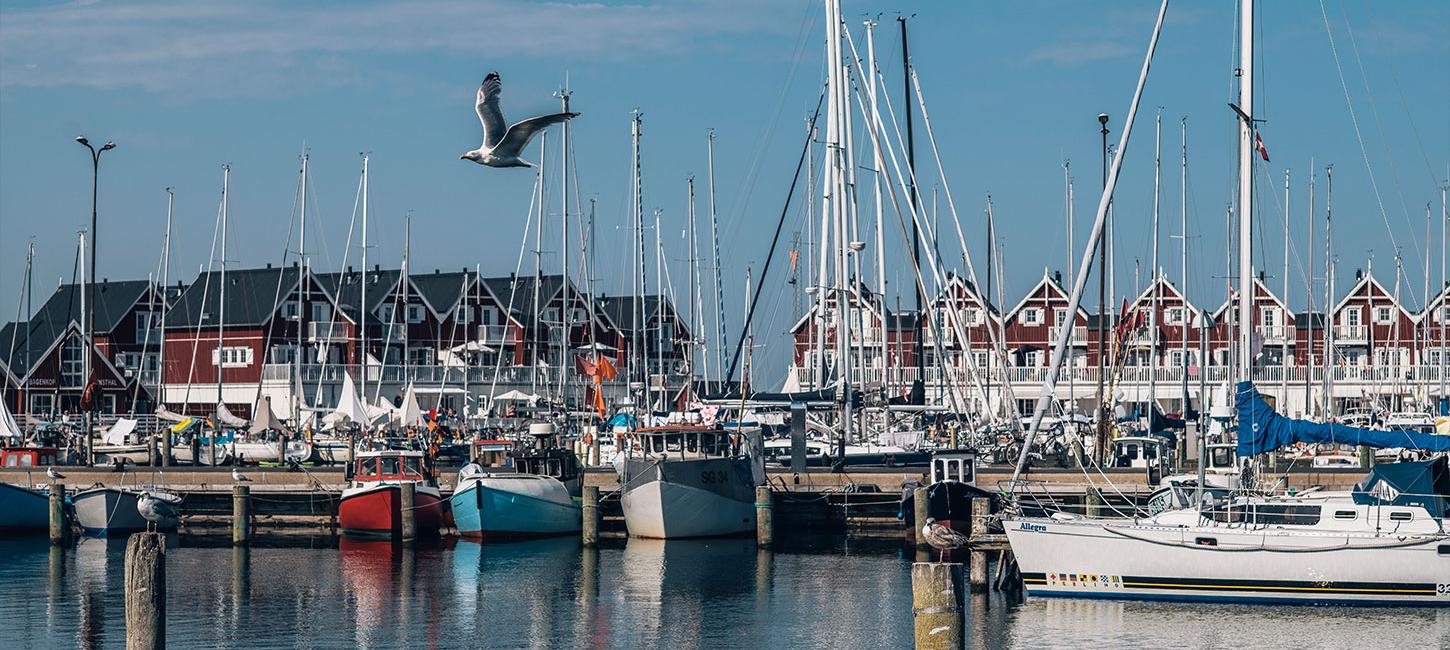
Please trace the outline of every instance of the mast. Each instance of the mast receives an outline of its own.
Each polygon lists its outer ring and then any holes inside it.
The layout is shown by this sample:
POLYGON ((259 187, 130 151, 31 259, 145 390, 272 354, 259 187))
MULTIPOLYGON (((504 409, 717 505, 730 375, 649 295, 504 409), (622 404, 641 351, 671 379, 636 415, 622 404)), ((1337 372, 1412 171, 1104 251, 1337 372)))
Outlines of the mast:
MULTIPOLYGON (((222 223, 220 273, 220 285, 218 303, 217 387, 217 411, 224 406, 222 391, 223 383, 223 371, 225 360, 225 316, 226 298, 227 236, 229 216, 229 164, 223 164, 224 178, 222 197, 222 223)), ((216 430, 209 445, 209 460, 211 465, 216 465, 216 447, 218 440, 215 433, 219 433, 223 424, 218 414, 216 430)))
POLYGON ((1241 54, 1239 84, 1239 106, 1246 119, 1241 119, 1239 127, 1238 178, 1238 266, 1240 293, 1238 309, 1239 319, 1238 381, 1252 381, 1253 364, 1252 335, 1253 330, 1252 307, 1254 300, 1254 272, 1252 251, 1253 193, 1254 115, 1254 40, 1253 36, 1254 0, 1241 0, 1241 54))
MULTIPOLYGON (((993 295, 993 278, 996 267, 996 236, 993 216, 991 195, 987 195, 985 214, 986 220, 987 268, 985 294, 990 301, 993 295)), ((984 374, 984 398, 990 402, 983 405, 994 420, 995 412, 990 403, 991 395, 991 363, 993 355, 989 353, 984 374)), ((965 352, 970 354, 970 349, 965 352)))
MULTIPOLYGON (((696 342, 701 329, 699 319, 703 311, 699 284, 698 249, 695 202, 694 176, 690 174, 687 178, 687 224, 689 243, 689 329, 692 337, 688 343, 688 381, 691 388, 691 397, 693 397, 693 381, 695 376, 696 342)), ((708 353, 705 358, 706 375, 708 373, 708 353)))
MULTIPOLYGON (((1064 160, 1063 166, 1065 189, 1065 205, 1067 255, 1065 259, 1067 274, 1067 282, 1070 287, 1074 283, 1072 263, 1072 257, 1075 245, 1074 240, 1074 228, 1073 181, 1070 171, 1070 160, 1064 160)), ((1069 355, 1068 384, 1069 421, 1076 422, 1073 418, 1077 412, 1077 406, 1075 388, 1076 362, 1076 351, 1069 355)), ((1068 312, 1064 326, 1069 328, 1069 336, 1075 327, 1076 313, 1068 312)))
POLYGON ((631 337, 631 376, 638 376, 641 388, 647 388, 648 372, 646 367, 647 357, 643 349, 644 339, 641 328, 644 321, 642 317, 645 271, 644 266, 642 224, 642 202, 640 148, 640 139, 642 135, 642 113, 636 108, 632 114, 631 129, 632 161, 631 170, 631 212, 633 241, 632 252, 634 273, 631 282, 631 318, 633 322, 631 337))
POLYGON ((1315 407, 1312 397, 1312 386, 1315 366, 1314 332, 1312 318, 1312 309, 1308 309, 1313 303, 1313 282, 1315 269, 1314 254, 1314 209, 1316 174, 1314 162, 1311 158, 1311 177, 1309 183, 1308 214, 1306 221, 1308 232, 1307 244, 1308 254, 1308 271, 1306 279, 1306 310, 1311 314, 1306 320, 1307 329, 1306 342, 1306 354, 1308 369, 1305 375, 1305 406, 1306 418, 1310 417, 1315 407))
MULTIPOLYGON (((166 357, 166 338, 164 334, 164 326, 169 310, 169 302, 166 293, 169 276, 170 245, 174 196, 169 186, 166 190, 167 196, 167 215, 163 246, 160 294, 162 299, 161 308, 161 333, 158 350, 158 356, 156 388, 156 399, 158 406, 164 402, 165 361, 166 357)), ((161 437, 162 447, 161 465, 168 467, 171 463, 171 433, 163 428, 161 437)), ((29 255, 27 261, 27 278, 29 273, 29 255)))
POLYGON ((542 315, 547 312, 541 304, 542 250, 542 223, 546 215, 545 205, 546 189, 547 132, 541 135, 539 172, 537 172, 540 198, 535 226, 535 270, 533 280, 532 318, 535 324, 533 335, 533 363, 530 372, 531 392, 538 396, 539 351, 542 346, 550 344, 549 338, 550 325, 542 319, 542 315), (540 331, 544 332, 544 340, 540 340, 540 331))
POLYGON ((656 300, 654 312, 655 322, 655 340, 656 372, 661 376, 660 389, 660 398, 663 405, 666 396, 665 378, 667 375, 663 363, 663 351, 665 342, 663 305, 665 296, 663 285, 664 268, 663 261, 663 248, 661 238, 661 209, 657 208, 654 211, 654 224, 656 263, 655 268, 656 290, 656 300))
MULTIPOLYGON (((919 197, 916 186, 914 145, 913 112, 910 103, 911 91, 910 87, 911 67, 906 16, 898 16, 902 42, 903 90, 905 104, 906 146, 908 197, 912 214, 919 214, 919 197)), ((921 316, 925 302, 924 287, 917 283, 916 290, 914 337, 914 354, 919 372, 924 377, 922 322, 921 316)), ((912 228, 912 265, 920 267, 920 228, 912 228)))
MULTIPOLYGON (((1180 342, 1182 350, 1180 357, 1182 369, 1182 393, 1184 401, 1182 410, 1185 418, 1189 410, 1188 395, 1188 382, 1189 352, 1188 341, 1190 322, 1190 310, 1187 298, 1188 284, 1188 209, 1186 125, 1187 118, 1185 114, 1180 121, 1181 147, 1180 174, 1180 202, 1181 274, 1179 292, 1182 317, 1180 342)), ((1203 358, 1203 351, 1201 347, 1197 355, 1200 377, 1206 372, 1203 358)), ((1200 392, 1200 411, 1204 397, 1200 392)), ((1201 455, 1199 465, 1203 463, 1201 455)), ((1202 431, 1198 435, 1202 439, 1202 431)))
MULTIPOLYGON (((711 247, 712 251, 712 279, 716 296, 715 325, 715 340, 717 348, 718 369, 723 373, 725 369, 725 351, 727 346, 723 324, 724 300, 720 272, 720 262, 714 177, 713 168, 713 152, 714 130, 707 130, 707 175, 711 247)), ((808 209, 806 215, 813 214, 812 210, 808 209)))
MULTIPOLYGON (((90 290, 90 283, 93 283, 84 264, 77 264, 81 278, 79 303, 82 315, 89 315, 94 295, 90 290)), ((85 459, 88 465, 94 465, 94 437, 92 408, 82 408, 82 414, 85 431, 85 459)), ((92 368, 91 362, 93 346, 89 335, 93 330, 88 319, 87 333, 83 342, 84 355, 83 370, 85 379, 82 386, 90 387, 92 368)), ((87 231, 83 228, 79 234, 79 259, 85 259, 88 248, 86 244, 87 231)), ((82 395, 84 399, 84 388, 82 395)))
POLYGON ((1152 292, 1151 307, 1150 353, 1148 411, 1149 428, 1152 428, 1153 414, 1156 408, 1156 385, 1157 371, 1160 365, 1158 360, 1159 333, 1161 329, 1160 317, 1159 252, 1161 144, 1162 137, 1161 106, 1155 117, 1155 145, 1153 211, 1150 282, 1152 292))
MULTIPOLYGON (((293 364, 295 385, 300 391, 302 383, 302 372, 301 368, 304 349, 304 322, 310 322, 307 300, 308 296, 309 261, 306 250, 308 182, 308 171, 309 155, 305 152, 302 157, 301 178, 301 195, 299 252, 300 270, 299 283, 300 287, 297 326, 296 350, 294 355, 293 364)), ((293 398, 293 413, 294 421, 300 429, 301 423, 301 405, 299 399, 293 398)))
POLYGON ((1287 305, 1289 286, 1289 245, 1290 223, 1290 172, 1287 168, 1284 173, 1284 220, 1282 297, 1285 307, 1280 328, 1281 346, 1280 369, 1281 373, 1280 394, 1284 404, 1280 407, 1287 412, 1288 392, 1289 349, 1287 320, 1289 316, 1287 305))
POLYGON ((1447 224, 1447 188, 1450 188, 1450 183, 1441 187, 1441 277, 1441 297, 1439 303, 1440 343, 1439 364, 1439 398, 1440 402, 1437 406, 1437 413, 1443 413, 1446 396, 1446 331, 1447 325, 1445 317, 1446 309, 1444 300, 1447 281, 1446 265, 1447 257, 1447 224))
MULTIPOLYGON (((359 360, 361 367, 360 378, 361 394, 365 403, 367 398, 366 384, 368 377, 368 358, 369 354, 367 321, 369 309, 367 290, 369 284, 368 267, 369 175, 369 154, 364 153, 362 175, 362 216, 361 235, 362 239, 359 320, 358 326, 360 343, 359 360)), ((300 421, 297 426, 302 427, 300 421)))
POLYGON ((409 353, 410 331, 410 320, 408 316, 410 296, 410 254, 411 232, 411 210, 405 214, 405 222, 404 245, 401 282, 402 290, 401 302, 403 307, 402 323, 403 337, 403 377, 411 380, 411 374, 409 353))
POLYGON ((1337 269, 1337 261, 1332 255, 1332 176, 1333 164, 1326 167, 1325 262, 1326 269, 1325 288, 1325 329, 1324 352, 1322 357, 1324 369, 1324 391, 1322 397, 1323 402, 1321 412, 1326 421, 1332 417, 1333 398, 1334 350, 1335 333, 1333 292, 1334 288, 1334 279, 1337 269))
MULTIPOLYGON (((561 150, 561 252, 561 291, 563 295, 562 322, 563 326, 562 351, 560 358, 560 400, 563 407, 563 431, 567 433, 569 425, 568 387, 569 377, 569 368, 572 364, 571 353, 572 327, 572 313, 569 274, 570 247, 569 242, 569 196, 570 132, 569 120, 565 120, 562 125, 561 150)), ((572 93, 568 88, 567 77, 565 85, 558 93, 562 104, 562 112, 566 114, 570 113, 570 98, 572 93)))

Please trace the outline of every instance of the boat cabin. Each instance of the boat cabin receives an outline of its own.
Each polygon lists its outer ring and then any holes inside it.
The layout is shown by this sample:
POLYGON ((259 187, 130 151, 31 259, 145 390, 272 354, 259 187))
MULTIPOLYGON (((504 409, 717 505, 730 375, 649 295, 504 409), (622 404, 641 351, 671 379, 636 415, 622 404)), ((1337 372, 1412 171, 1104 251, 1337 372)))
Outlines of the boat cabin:
POLYGON ((354 462, 352 479, 354 483, 377 482, 428 482, 423 452, 412 451, 384 450, 376 451, 359 452, 354 462))
POLYGON ((1112 443, 1112 467, 1121 468, 1161 468, 1167 465, 1168 446, 1165 439, 1155 436, 1126 436, 1115 439, 1112 443))
POLYGON ((1236 444, 1228 443, 1207 444, 1205 460, 1205 470, 1210 472, 1238 473, 1237 461, 1236 444))
POLYGON ((974 452, 959 450, 935 452, 931 459, 930 483, 934 484, 946 481, 954 481, 974 485, 975 481, 975 466, 976 456, 974 452))
POLYGON ((634 433, 637 437, 640 451, 647 456, 684 458, 695 457, 726 457, 734 455, 733 440, 730 432, 722 429, 703 427, 679 427, 665 428, 643 428, 634 433))
POLYGON ((472 440, 470 454, 472 462, 483 467, 506 467, 509 460, 509 455, 513 448, 513 441, 501 439, 472 440))
POLYGON ((5 447, 0 450, 0 466, 7 468, 17 468, 40 467, 56 465, 59 457, 58 449, 54 447, 30 447, 5 447))
MULTIPOLYGON (((778 438, 764 442, 764 452, 766 461, 775 464, 787 466, 791 464, 792 441, 788 438, 778 438)), ((829 443, 808 438, 805 443, 806 451, 806 466, 822 466, 827 465, 831 451, 829 443)))
POLYGON ((512 459, 517 472, 551 477, 563 482, 567 482, 579 477, 582 473, 577 457, 568 450, 557 448, 527 450, 515 453, 512 459))

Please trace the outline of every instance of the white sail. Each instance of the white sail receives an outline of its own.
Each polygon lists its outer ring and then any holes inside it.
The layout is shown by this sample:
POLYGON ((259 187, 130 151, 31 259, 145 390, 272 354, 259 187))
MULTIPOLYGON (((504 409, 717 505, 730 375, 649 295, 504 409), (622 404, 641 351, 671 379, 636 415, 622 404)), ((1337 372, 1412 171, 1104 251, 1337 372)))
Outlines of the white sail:
POLYGON ((325 428, 332 428, 345 423, 355 423, 366 426, 369 421, 369 415, 352 379, 350 373, 344 373, 344 384, 338 405, 331 413, 324 417, 325 428))
POLYGON ((225 427, 234 428, 245 428, 249 425, 247 421, 231 413, 224 403, 218 402, 216 410, 216 416, 219 423, 225 427))
POLYGON ((23 437, 23 433, 4 400, 0 398, 0 437, 23 437))
POLYGON ((398 423, 402 426, 417 426, 422 425, 422 413, 412 384, 410 383, 406 390, 400 410, 397 415, 398 419, 398 423))
POLYGON ((123 445, 127 444, 128 436, 135 431, 138 421, 134 419, 124 418, 118 418, 116 422, 103 434, 102 439, 103 444, 110 445, 123 445))
POLYGON ((253 417, 249 433, 258 434, 270 430, 286 430, 284 423, 280 420, 272 409, 270 396, 260 396, 253 410, 253 417))
POLYGON ((179 423, 190 420, 189 416, 182 415, 169 410, 164 406, 158 406, 155 411, 156 417, 164 421, 175 423, 179 423))

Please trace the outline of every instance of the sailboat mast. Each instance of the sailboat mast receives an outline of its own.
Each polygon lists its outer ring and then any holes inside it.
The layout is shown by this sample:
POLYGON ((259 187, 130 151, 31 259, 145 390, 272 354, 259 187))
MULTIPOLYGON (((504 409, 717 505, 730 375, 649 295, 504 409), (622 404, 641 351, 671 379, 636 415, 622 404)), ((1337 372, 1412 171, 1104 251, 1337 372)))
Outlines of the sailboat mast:
MULTIPOLYGON (((217 388, 217 403, 219 408, 223 403, 223 370, 225 363, 225 315, 226 299, 227 237, 229 213, 229 165, 223 165, 224 179, 222 197, 222 223, 220 273, 220 286, 218 300, 217 388)), ((215 439, 213 439, 212 454, 215 454, 215 439)), ((218 419, 218 429, 220 429, 220 419, 218 419)))
MULTIPOLYGON (((879 288, 878 299, 878 316, 880 320, 880 361, 882 376, 881 382, 883 394, 889 392, 888 372, 891 367, 888 354, 887 334, 888 330, 886 300, 886 253, 884 243, 884 217, 881 181, 884 166, 880 148, 879 138, 872 138, 873 160, 872 180, 875 222, 875 254, 877 265, 876 275, 879 288)), ((878 94, 878 77, 875 59, 874 42, 874 27, 878 24, 871 19, 864 22, 866 33, 867 61, 866 75, 870 77, 866 86, 871 107, 875 108, 878 94)))
POLYGON ((1442 185, 1441 190, 1441 282, 1438 320, 1440 324, 1439 328, 1440 334, 1439 371, 1439 395, 1440 403, 1436 414, 1445 412, 1444 406, 1446 398, 1446 336, 1447 332, 1446 309, 1444 298, 1447 284, 1447 233, 1447 209, 1447 189, 1450 185, 1442 185))
MULTIPOLYGON (((1186 115, 1180 119, 1181 156, 1180 163, 1180 215, 1181 271, 1179 293, 1182 317, 1180 331, 1182 378, 1182 393, 1184 400, 1182 411, 1186 419, 1189 410, 1188 397, 1188 381, 1189 353, 1188 340, 1191 315, 1187 297, 1188 291, 1188 248, 1189 240, 1187 215, 1188 211, 1186 126, 1186 115)), ((1203 349, 1198 352, 1200 375, 1204 374, 1203 349)), ((1200 407, 1204 398, 1200 392, 1200 407)))
POLYGON ((1332 176, 1333 164, 1326 167, 1325 264, 1326 268, 1325 287, 1325 338, 1323 345, 1324 387, 1321 412, 1326 421, 1332 417, 1333 397, 1333 371, 1335 367, 1334 348, 1335 333, 1333 293, 1334 289, 1334 277, 1337 270, 1337 262, 1332 255, 1332 176))
MULTIPOLYGON (((714 130, 707 131, 707 175, 711 247, 712 251, 712 279, 716 296, 715 323, 715 345, 719 372, 725 372, 725 357, 727 344, 723 324, 724 300, 720 272, 720 261, 717 219, 715 186, 713 168, 713 154, 714 130)), ((807 215, 812 215, 812 211, 808 208, 807 215)))
POLYGON ((655 325, 655 343, 656 363, 655 370, 661 376, 660 391, 660 397, 662 404, 666 396, 664 379, 667 375, 663 362, 663 351, 665 343, 663 304, 665 295, 663 285, 664 270, 663 259, 663 249, 661 237, 661 222, 662 210, 657 207, 654 211, 654 226, 656 261, 655 267, 656 291, 656 299, 654 311, 655 325))
MULTIPOLYGON (((564 430, 567 434, 569 423, 569 406, 568 402, 569 368, 572 364, 570 348, 572 339, 572 295, 569 290, 569 260, 571 249, 569 242, 569 198, 570 128, 569 121, 565 120, 562 126, 561 149, 561 247, 560 251, 561 265, 561 289, 563 300, 561 318, 563 330, 561 346, 559 391, 561 403, 563 407, 564 430)), ((562 105, 562 112, 566 114, 570 113, 570 99, 572 92, 567 88, 567 79, 565 87, 558 92, 562 105)))
MULTIPOLYGON (((694 176, 690 174, 687 178, 687 216, 689 271, 689 328, 691 335, 691 340, 687 342, 689 353, 687 359, 689 366, 688 380, 693 383, 696 367, 695 361, 697 354, 696 343, 700 329, 698 320, 701 313, 699 279, 694 180, 694 176)), ((705 363, 708 373, 708 354, 705 363)))
MULTIPOLYGON (((1072 263, 1072 257, 1075 245, 1074 230, 1073 181, 1070 171, 1070 160, 1064 160, 1063 166, 1065 189, 1065 209, 1067 254, 1065 258, 1068 287, 1074 283, 1072 263)), ((1068 386, 1069 420, 1076 421, 1071 418, 1077 411, 1075 387, 1076 361, 1075 351, 1069 355, 1068 386)), ((1066 316, 1064 327, 1075 328, 1076 314, 1069 312, 1066 316)), ((983 313, 985 317, 989 313, 984 309, 983 313)))
POLYGON ((1308 256, 1308 271, 1305 279, 1306 291, 1306 310, 1311 314, 1306 320, 1306 354, 1308 369, 1305 375, 1305 408, 1306 418, 1311 417, 1315 408, 1311 388, 1315 367, 1313 313, 1308 307, 1312 305, 1314 272, 1315 272, 1314 249, 1314 205, 1316 186, 1316 173, 1314 161, 1311 157, 1311 175, 1309 183, 1308 210, 1306 221, 1308 232, 1307 242, 1308 256))
POLYGON ((828 37, 827 49, 831 99, 828 115, 828 133, 827 154, 831 162, 826 168, 830 195, 829 203, 836 233, 836 267, 834 292, 837 316, 835 340, 837 350, 836 367, 842 410, 839 455, 844 458, 845 447, 852 437, 853 423, 850 372, 851 362, 848 301, 850 296, 846 295, 849 279, 846 255, 849 213, 845 203, 848 198, 846 191, 845 128, 845 81, 843 77, 841 42, 841 20, 839 0, 829 0, 826 4, 828 37))
MULTIPOLYGON (((308 187, 308 173, 309 155, 305 152, 302 157, 301 178, 301 200, 299 238, 300 273, 299 278, 299 302, 297 318, 296 348, 293 361, 295 384, 300 389, 302 382, 302 373, 301 368, 304 346, 303 322, 310 322, 307 300, 308 296, 309 262, 306 250, 308 187)), ((293 417, 295 422, 300 428, 301 420, 300 402, 294 399, 293 417)))
POLYGON ((1253 330, 1252 307, 1254 300, 1254 272, 1252 252, 1253 214, 1252 194, 1253 180, 1254 126, 1254 40, 1253 36, 1254 0, 1241 0, 1241 54, 1239 84, 1239 106, 1248 119, 1241 119, 1239 127, 1238 176, 1238 265, 1240 296, 1238 308, 1239 323, 1238 381, 1251 381, 1253 365, 1252 334, 1253 330))
POLYGON ((1280 365, 1281 378, 1280 387, 1280 399, 1285 401, 1280 410, 1287 410, 1289 352, 1287 320, 1289 316, 1287 306, 1289 286, 1289 245, 1290 223, 1290 171, 1286 169, 1284 175, 1285 180, 1284 189, 1284 220, 1282 298, 1285 303, 1285 307, 1280 325, 1281 348, 1280 365))
MULTIPOLYGON (((167 194, 167 213, 165 233, 164 232, 160 291, 161 303, 160 326, 156 328, 161 332, 158 349, 156 396, 157 407, 164 403, 165 370, 166 366, 166 337, 164 333, 164 326, 169 310, 169 302, 166 293, 169 276, 169 267, 171 232, 174 198, 171 187, 165 189, 167 194)), ((162 454, 160 463, 164 466, 171 466, 171 434, 163 428, 161 438, 162 454)), ((29 256, 27 262, 27 278, 29 273, 29 256)))
MULTIPOLYGON (((903 95, 906 131, 906 153, 908 184, 908 198, 912 214, 919 213, 919 195, 916 187, 914 145, 913 111, 910 104, 911 90, 911 65, 906 16, 897 16, 902 40, 903 95)), ((914 331, 914 355, 919 372, 924 374, 925 368, 923 361, 923 332, 921 316, 925 302, 924 287, 917 285, 916 290, 915 312, 918 316, 915 320, 914 331)), ((912 228, 912 264, 920 267, 920 228, 912 228)))
POLYGON ((648 379, 648 372, 645 366, 648 358, 643 347, 645 340, 641 330, 643 323, 643 300, 645 276, 642 225, 642 203, 640 145, 642 134, 642 113, 636 108, 633 113, 631 124, 632 162, 631 171, 631 217, 634 242, 632 248, 633 266, 631 282, 631 318, 633 322, 631 334, 631 376, 637 376, 640 387, 645 387, 648 379))
POLYGON ((411 210, 405 214, 405 229, 401 284, 402 288, 402 302, 403 312, 402 316, 403 350, 403 377, 411 382, 411 365, 409 344, 410 340, 410 320, 408 312, 410 308, 410 254, 411 232, 411 210))
POLYGON ((1155 139, 1153 217, 1151 255, 1150 284, 1152 293, 1150 327, 1151 325, 1148 404, 1148 419, 1151 430, 1157 395, 1156 388, 1157 371, 1160 366, 1158 361, 1160 324, 1160 314, 1159 255, 1161 144, 1162 137, 1161 106, 1155 117, 1155 139))
MULTIPOLYGON (((362 175, 362 216, 361 235, 362 239, 360 289, 359 322, 358 321, 360 348, 357 355, 361 369, 360 376, 361 394, 365 403, 367 398, 366 384, 368 377, 368 333, 367 322, 369 310, 369 303, 367 299, 368 280, 368 263, 369 179, 368 169, 370 156, 364 152, 362 175)), ((300 421, 297 426, 302 427, 300 421)))

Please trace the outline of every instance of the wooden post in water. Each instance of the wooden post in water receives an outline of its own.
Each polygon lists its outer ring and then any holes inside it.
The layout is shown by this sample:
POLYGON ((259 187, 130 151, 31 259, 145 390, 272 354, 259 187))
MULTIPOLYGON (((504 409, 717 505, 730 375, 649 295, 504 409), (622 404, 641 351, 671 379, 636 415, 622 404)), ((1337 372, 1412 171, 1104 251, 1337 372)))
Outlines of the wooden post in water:
POLYGON ((154 532, 133 534, 128 540, 125 556, 124 574, 126 649, 131 650, 166 648, 166 584, 163 534, 154 532))
POLYGON ((598 513, 599 493, 599 486, 584 486, 582 496, 582 542, 585 548, 593 548, 598 545, 599 535, 599 517, 598 513))
POLYGON ((600 442, 599 440, 600 432, 596 431, 591 437, 588 449, 588 464, 592 467, 596 467, 600 465, 600 442))
POLYGON ((913 528, 909 531, 915 540, 915 544, 919 548, 927 547, 928 543, 921 531, 929 516, 929 508, 928 489, 924 487, 917 487, 913 491, 914 521, 913 528))
POLYGON ((234 485, 232 496, 232 509, 233 513, 232 528, 232 542, 234 546, 244 546, 250 543, 250 487, 245 485, 234 485))
POLYGON ((766 485, 756 487, 756 497, 755 502, 757 543, 760 548, 767 549, 771 548, 773 544, 773 496, 771 487, 766 485))
MULTIPOLYGON (((969 563, 970 581, 970 590, 974 593, 980 593, 988 590, 988 557, 986 552, 980 545, 972 544, 970 552, 969 563)), ((990 501, 986 498, 979 497, 971 499, 971 515, 969 533, 970 539, 987 534, 987 522, 990 515, 990 501)))
POLYGON ((1087 487, 1084 496, 1084 514, 1090 518, 1095 518, 1100 516, 1104 500, 1100 489, 1093 487, 1087 487))
POLYGON ((914 630, 914 646, 916 650, 958 649, 963 647, 963 619, 961 577, 961 565, 957 563, 940 563, 918 562, 911 566, 914 630))
POLYGON ((416 536, 416 515, 415 506, 416 484, 411 482, 405 482, 400 485, 398 509, 400 516, 400 537, 403 542, 412 542, 416 536))
POLYGON ((65 515, 64 503, 65 487, 64 483, 52 483, 49 487, 49 533, 50 545, 61 546, 65 545, 68 527, 65 515))

